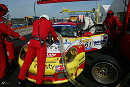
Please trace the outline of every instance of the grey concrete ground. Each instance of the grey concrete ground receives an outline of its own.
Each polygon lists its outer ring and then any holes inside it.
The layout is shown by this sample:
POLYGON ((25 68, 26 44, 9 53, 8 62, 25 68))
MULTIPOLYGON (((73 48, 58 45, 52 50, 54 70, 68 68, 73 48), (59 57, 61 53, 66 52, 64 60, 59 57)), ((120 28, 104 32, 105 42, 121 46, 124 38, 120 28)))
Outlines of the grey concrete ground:
POLYGON ((15 30, 14 31, 19 33, 19 34, 23 36, 26 35, 31 34, 32 33, 33 27, 26 27, 28 28, 24 28, 15 30))

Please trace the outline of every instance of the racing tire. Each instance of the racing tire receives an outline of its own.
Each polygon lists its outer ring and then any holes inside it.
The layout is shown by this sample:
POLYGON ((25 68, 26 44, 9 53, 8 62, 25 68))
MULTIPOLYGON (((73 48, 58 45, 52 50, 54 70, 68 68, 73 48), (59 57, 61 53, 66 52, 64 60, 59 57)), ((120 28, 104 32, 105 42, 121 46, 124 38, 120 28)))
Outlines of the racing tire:
POLYGON ((103 86, 108 87, 113 87, 121 80, 122 74, 121 75, 122 71, 118 63, 113 57, 106 55, 105 55, 95 52, 96 53, 91 53, 86 56, 86 63, 84 69, 84 71, 76 78, 76 82, 77 80, 78 82, 86 87, 105 87, 103 86))
POLYGON ((117 84, 121 79, 122 75, 121 76, 122 71, 117 61, 112 57, 108 55, 104 55, 99 53, 93 53, 89 55, 86 57, 92 59, 91 63, 87 63, 86 67, 85 68, 86 72, 85 76, 89 78, 91 80, 95 82, 100 85, 111 87, 117 84))

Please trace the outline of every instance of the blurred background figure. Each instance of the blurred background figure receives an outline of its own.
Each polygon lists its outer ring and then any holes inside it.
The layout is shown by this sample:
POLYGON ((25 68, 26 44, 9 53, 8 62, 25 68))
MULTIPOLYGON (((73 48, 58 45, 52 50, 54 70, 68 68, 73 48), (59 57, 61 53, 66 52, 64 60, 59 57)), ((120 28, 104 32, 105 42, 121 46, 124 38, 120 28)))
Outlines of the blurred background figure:
POLYGON ((8 22, 8 26, 11 30, 12 28, 13 23, 10 18, 8 22))
POLYGON ((89 28, 94 25, 94 24, 91 18, 90 18, 86 16, 85 18, 84 16, 84 21, 85 23, 83 29, 84 30, 88 29, 89 28))

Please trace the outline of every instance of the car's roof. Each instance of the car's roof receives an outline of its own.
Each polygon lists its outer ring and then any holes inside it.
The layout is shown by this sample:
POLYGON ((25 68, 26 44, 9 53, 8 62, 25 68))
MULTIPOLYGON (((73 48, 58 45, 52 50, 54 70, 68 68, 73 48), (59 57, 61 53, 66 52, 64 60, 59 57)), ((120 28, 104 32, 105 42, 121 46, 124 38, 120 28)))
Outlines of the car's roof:
POLYGON ((77 25, 73 22, 55 22, 57 23, 53 23, 53 25, 70 25, 75 26, 77 25))

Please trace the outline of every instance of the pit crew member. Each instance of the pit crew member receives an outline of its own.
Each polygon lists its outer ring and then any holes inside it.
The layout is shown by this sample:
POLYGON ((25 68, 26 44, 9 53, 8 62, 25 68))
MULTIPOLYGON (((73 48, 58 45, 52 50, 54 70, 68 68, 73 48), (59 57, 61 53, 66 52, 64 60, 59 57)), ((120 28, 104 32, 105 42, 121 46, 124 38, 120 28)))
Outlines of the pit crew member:
POLYGON ((4 17, 2 17, 8 13, 8 9, 6 5, 2 4, 0 4, 0 85, 4 85, 6 83, 5 80, 6 64, 7 66, 6 59, 7 59, 6 56, 7 58, 6 50, 5 37, 6 39, 7 35, 11 36, 15 38, 19 38, 21 40, 26 40, 25 37, 19 35, 19 33, 15 32, 11 29, 8 28, 11 28, 7 26, 4 20, 4 17))
POLYGON ((116 14, 111 10, 109 10, 107 14, 107 16, 104 21, 103 23, 105 26, 106 24, 108 28, 107 31, 108 37, 109 37, 108 42, 108 44, 109 42, 112 47, 116 47, 117 43, 117 34, 118 36, 122 28, 122 24, 118 18, 119 17, 117 17, 113 14, 116 14), (117 30, 116 28, 117 26, 117 30))
POLYGON ((41 87, 43 82, 43 78, 45 69, 46 53, 47 52, 46 45, 46 40, 49 33, 49 31, 52 35, 54 39, 54 40, 58 42, 57 35, 55 32, 53 27, 51 21, 49 21, 49 17, 46 15, 44 14, 40 16, 40 19, 39 19, 35 21, 34 20, 33 26, 32 39, 30 40, 30 44, 29 44, 26 56, 24 62, 22 66, 18 77, 19 81, 17 82, 20 84, 17 84, 21 87, 24 87, 26 83, 26 74, 32 62, 35 57, 36 55, 37 57, 37 70, 36 85, 39 87, 41 87))

